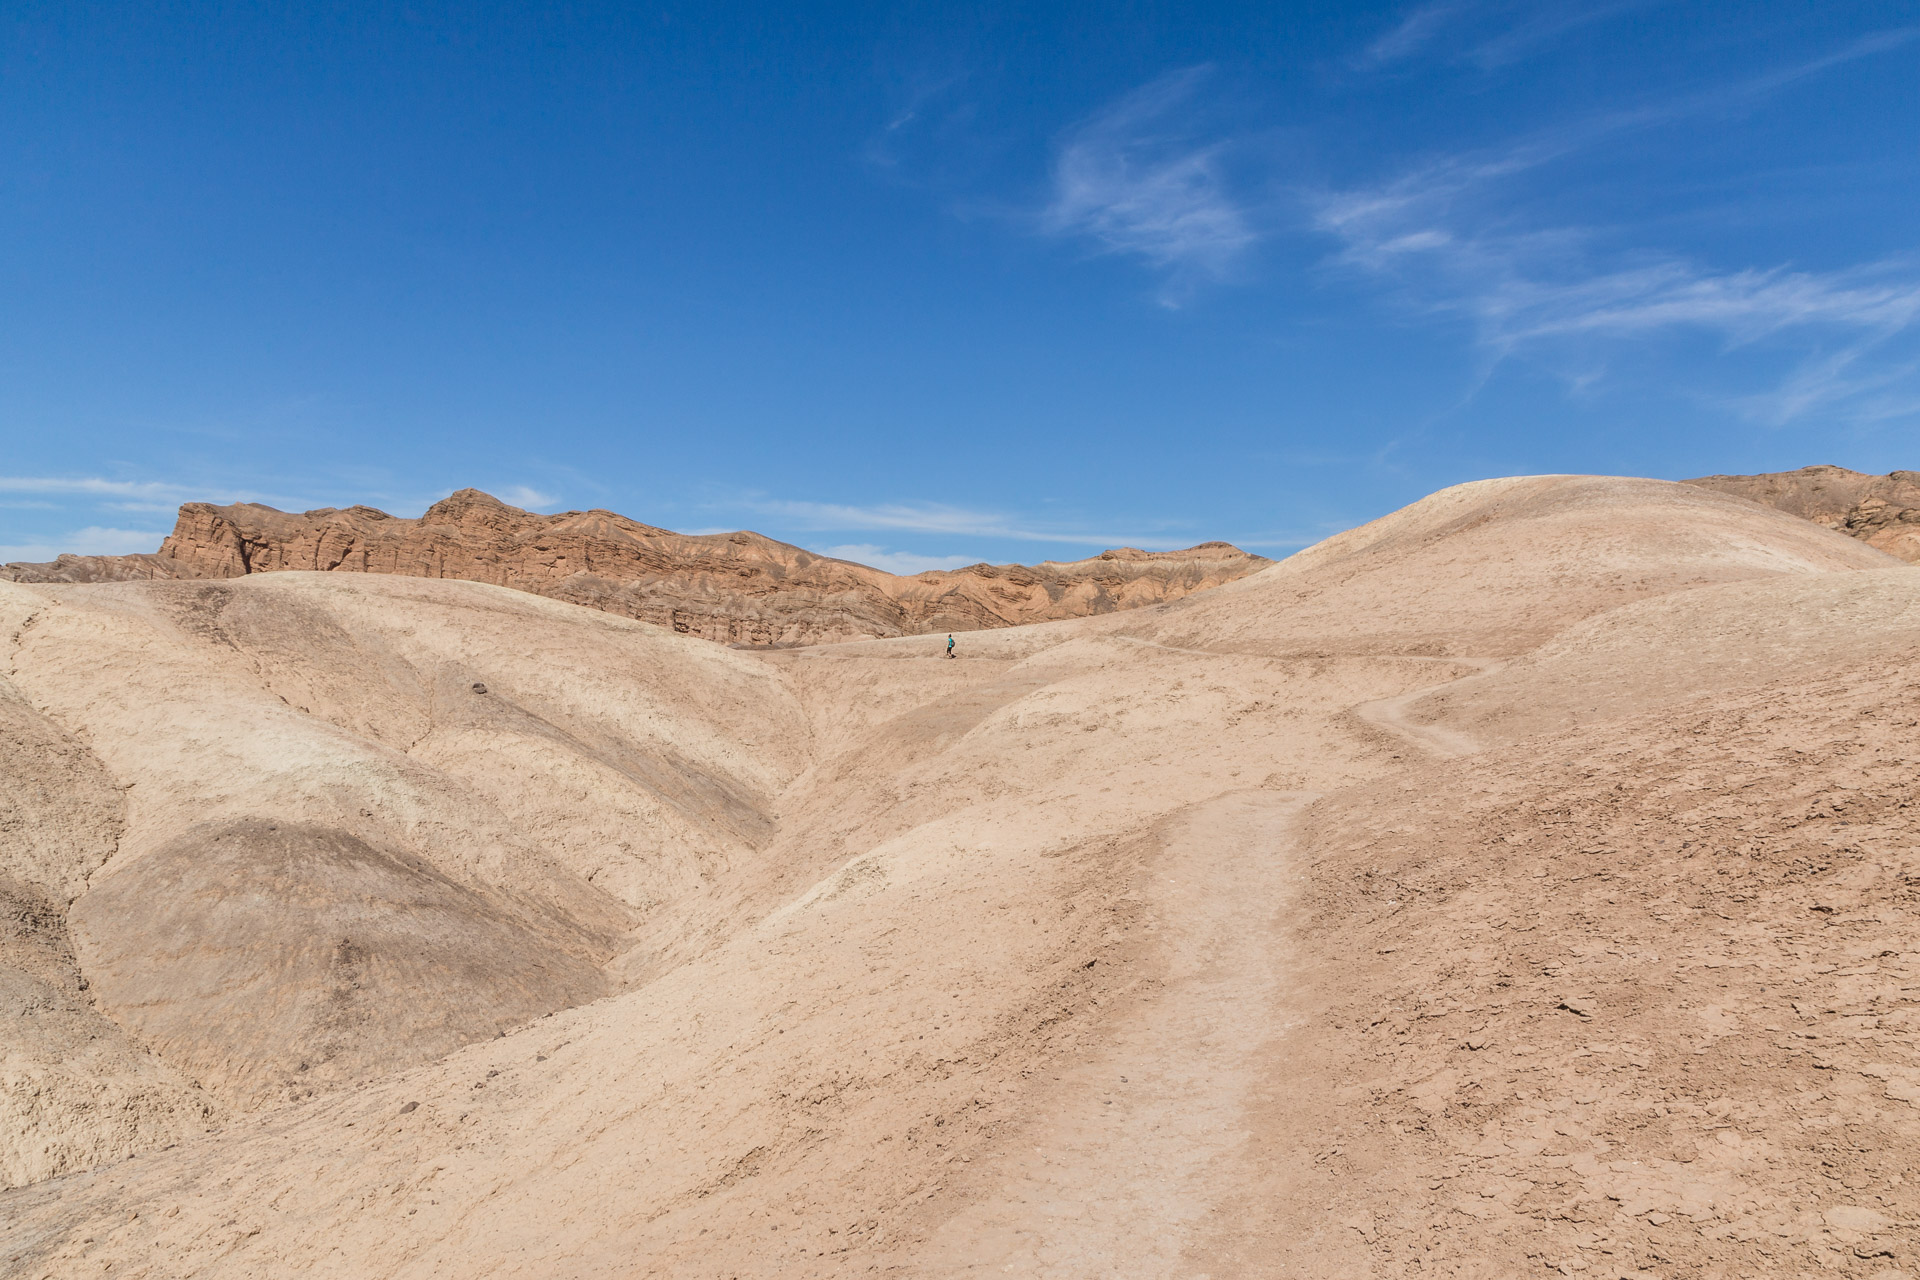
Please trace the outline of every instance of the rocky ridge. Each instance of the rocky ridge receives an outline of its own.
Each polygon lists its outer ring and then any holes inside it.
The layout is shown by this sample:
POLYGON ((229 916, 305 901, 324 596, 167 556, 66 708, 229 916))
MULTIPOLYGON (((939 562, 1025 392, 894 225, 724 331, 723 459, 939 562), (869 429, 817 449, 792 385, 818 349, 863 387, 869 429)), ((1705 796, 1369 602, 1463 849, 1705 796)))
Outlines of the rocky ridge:
POLYGON ((1753 500, 1859 539, 1912 564, 1920 561, 1920 471, 1895 471, 1885 475, 1870 475, 1833 465, 1815 465, 1788 472, 1747 475, 1716 475, 1689 480, 1685 483, 1753 500))
POLYGON ((62 556, 54 562, 0 566, 0 579, 31 583, 230 578, 286 570, 374 573, 475 581, 510 587, 671 628, 706 640, 762 646, 983 629, 1094 615, 1168 601, 1257 572, 1272 562, 1220 541, 1162 553, 1122 547, 1085 560, 1028 566, 982 564, 903 577, 748 532, 686 536, 602 510, 543 515, 515 508, 477 490, 465 489, 432 506, 420 519, 397 517, 367 506, 289 513, 259 504, 186 504, 158 553, 117 556, 62 556))

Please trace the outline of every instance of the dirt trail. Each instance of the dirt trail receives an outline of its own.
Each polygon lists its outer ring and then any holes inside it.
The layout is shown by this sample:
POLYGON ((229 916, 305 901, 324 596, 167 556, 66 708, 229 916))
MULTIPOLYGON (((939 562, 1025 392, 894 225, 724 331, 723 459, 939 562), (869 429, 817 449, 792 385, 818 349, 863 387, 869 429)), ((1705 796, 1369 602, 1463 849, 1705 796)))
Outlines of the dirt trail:
POLYGON ((1315 793, 1242 791, 1197 806, 1173 821, 1153 875, 1151 902, 1161 922, 1168 965, 1164 985, 1136 1012, 1122 1017, 1110 1048, 1062 1074, 1042 1119, 1000 1144, 961 1195, 968 1205, 903 1262, 914 1275, 1018 1274, 1063 1277, 1188 1275, 1181 1262, 1198 1227, 1241 1177, 1235 1157, 1246 1139, 1245 1101, 1259 1071, 1257 1052, 1278 1030, 1266 1014, 1283 1000, 1284 932, 1277 926, 1293 899, 1299 872, 1291 855, 1291 826, 1315 793))
MULTIPOLYGON (((902 1261, 916 1275, 1017 1274, 1068 1277, 1191 1277, 1194 1257, 1205 1247, 1207 1218, 1245 1186, 1249 1099, 1275 1037, 1287 1033, 1286 919, 1300 878, 1292 832, 1299 814, 1320 792, 1242 791, 1188 809, 1170 825, 1152 880, 1151 907, 1164 932, 1165 983, 1140 1010, 1124 1017, 1110 1049, 1062 1074, 1032 1127, 999 1145, 960 1196, 968 1204, 902 1261)), ((1406 720, 1405 708, 1453 680, 1355 706, 1355 715, 1445 756, 1473 754, 1479 747, 1462 734, 1406 720)), ((1495 659, 1411 657, 1468 669, 1456 681, 1503 667, 1495 659)), ((1115 638, 1181 654, 1206 652, 1133 637, 1115 638)))
POLYGON ((1447 758, 1475 754, 1482 748, 1469 736, 1439 725, 1417 723, 1407 719, 1405 711, 1413 702, 1428 697, 1445 686, 1473 676, 1489 674, 1507 665, 1499 660, 1467 657, 1422 657, 1402 654, 1397 660, 1441 663, 1472 668, 1469 673, 1435 685, 1425 686, 1388 698, 1362 704, 1354 708, 1354 713, 1367 722, 1405 737, 1418 746, 1447 758))
MULTIPOLYGON (((1407 719, 1405 712, 1411 704, 1458 680, 1493 673, 1508 664, 1498 659, 1452 656, 1403 655, 1383 655, 1387 660, 1442 664, 1471 668, 1467 673, 1436 685, 1423 686, 1392 697, 1360 704, 1353 709, 1355 714, 1367 722, 1405 737, 1422 748, 1448 758, 1477 753, 1481 746, 1467 735, 1436 725, 1416 723, 1407 719)), ((1117 635, 1111 638, 1122 642, 1171 652, 1212 657, 1221 657, 1221 651, 1171 644, 1135 636, 1117 635)))

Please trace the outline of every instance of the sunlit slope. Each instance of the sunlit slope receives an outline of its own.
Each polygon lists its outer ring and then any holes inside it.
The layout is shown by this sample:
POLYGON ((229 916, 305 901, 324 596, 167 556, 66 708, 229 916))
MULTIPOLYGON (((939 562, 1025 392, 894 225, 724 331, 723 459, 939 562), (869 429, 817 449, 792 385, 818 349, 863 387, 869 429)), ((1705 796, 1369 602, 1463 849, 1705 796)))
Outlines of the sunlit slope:
MULTIPOLYGON (((1604 680, 1601 708, 1563 701, 1551 729, 1502 743, 1496 698, 1527 696, 1518 666, 1461 700, 1492 745, 1469 757, 1423 764, 1326 798, 1300 830, 1299 967, 1289 1010, 1300 1031, 1275 1044, 1237 1185, 1200 1253, 1215 1275, 1834 1275, 1879 1280, 1909 1274, 1920 1193, 1911 1176, 1920 1138, 1920 857, 1916 855, 1914 778, 1920 771, 1915 643, 1886 634, 1835 661, 1736 667, 1689 691, 1620 698, 1651 660, 1706 675, 1684 630, 1664 651, 1641 633, 1634 665, 1585 667, 1604 680)), ((1781 592, 1767 607, 1816 604, 1781 592)), ((1575 683, 1549 677, 1556 697, 1575 683)))
POLYGON ((1776 575, 1668 595, 1621 607, 1570 627, 1546 644, 1503 667, 1411 701, 1406 713, 1415 723, 1439 725, 1487 746, 1668 708, 1700 697, 1785 680, 1816 681, 1837 670, 1875 664, 1897 665, 1920 639, 1920 568, 1896 567, 1852 573, 1776 575))
POLYGON ((125 825, 122 793, 85 744, 33 708, 4 676, 0 676, 0 1188, 34 1182, 162 1146, 213 1125, 219 1111, 188 1077, 161 1062, 94 1006, 77 960, 67 919, 67 906, 86 889, 87 878, 112 857, 125 825))
MULTIPOLYGON (((216 847, 267 821, 329 832, 299 891, 351 880, 371 903, 431 893, 435 920, 470 911, 508 958, 523 944, 594 964, 607 995, 484 1039, 362 1086, 231 1119, 213 1136, 93 1174, 11 1193, 6 1255, 51 1273, 413 1275, 1004 1273, 1257 1274, 1274 1249, 1221 1223, 1276 1224, 1274 1161, 1315 1160, 1291 1125, 1364 1092, 1365 1061, 1315 1075, 1285 1053, 1336 1000, 1302 983, 1365 979, 1324 907, 1361 868, 1311 842, 1344 812, 1361 833, 1452 801, 1421 691, 1500 663, 1486 695, 1525 713, 1532 688, 1495 684, 1549 641, 1581 651, 1583 627, 1750 588, 1789 610, 1892 580, 1879 553, 1800 521, 1661 482, 1552 476, 1459 487, 1245 580, 1170 607, 965 637, 956 662, 922 638, 747 656, 579 610, 467 584, 278 577, 235 583, 214 619, 151 586, 48 589, 14 653, 18 687, 131 791, 127 840, 73 908, 83 930, 137 909, 110 886, 145 867, 178 932, 288 927, 272 907, 237 913, 184 884, 216 847), (147 779, 178 790, 143 809, 147 779), (208 855, 180 856, 177 839, 206 839, 208 855), (202 649, 218 679, 188 679, 202 649), (88 682, 88 661, 127 678, 88 682)), ((1368 1236, 1306 1223, 1313 1274, 1365 1274, 1368 1236)), ((389 980, 442 990, 423 967, 471 941, 421 932, 386 960, 389 980)), ((1448 937, 1442 899, 1396 898, 1385 929, 1448 937)), ((1514 776, 1569 768, 1551 731, 1502 762, 1514 776)), ((1406 980, 1438 986, 1471 957, 1434 945, 1406 980)), ((1657 619, 1628 646, 1643 667, 1664 660, 1657 619)), ((1812 630, 1785 629, 1778 662, 1796 662, 1812 630)), ((256 833, 246 877, 284 846, 256 833)), ((1498 716, 1459 712, 1463 740, 1498 716)))
POLYGON ((30 712, 73 738, 72 759, 112 781, 74 817, 22 845, 20 868, 72 896, 71 940, 98 1007, 215 1096, 246 1105, 380 1075, 606 992, 601 964, 624 949, 633 927, 769 839, 771 798, 792 776, 805 749, 805 727, 775 677, 729 651, 502 589, 398 580, 286 575, 227 583, 0 588, 13 643, 10 682, 30 712), (89 856, 64 852, 59 839, 85 823, 112 828, 112 841, 89 856))
POLYGON ((234 1124, 211 1140, 102 1175, 142 1179, 139 1192, 97 1180, 20 1210, 29 1225, 77 1221, 124 1196, 180 1200, 179 1215, 151 1219, 178 1258, 212 1261, 220 1250, 176 1232, 211 1203, 186 1191, 218 1165, 234 1205, 278 1197, 247 1264, 360 1274, 448 1268, 470 1274, 630 1267, 636 1255, 695 1273, 816 1257, 825 1246, 898 1247, 900 1207, 931 1192, 956 1158, 1016 1120, 1055 1059, 1097 1046, 1108 1012, 1151 991, 1151 928, 1134 876, 1158 846, 1162 819, 1199 798, 1266 784, 1321 787, 1359 776, 1387 750, 1343 715, 1350 704, 1415 688, 1427 675, 1416 665, 1216 659, 1094 637, 1031 661, 906 659, 806 650, 750 667, 812 709, 834 702, 845 714, 816 713, 819 754, 779 802, 773 842, 638 925, 642 945, 613 966, 650 982, 367 1089, 234 1124), (801 1214, 789 1233, 747 1234, 741 1222, 764 1219, 770 1198, 801 1214), (437 1164, 430 1204, 391 1194, 437 1164), (657 932, 674 951, 664 972, 650 944, 657 932))
POLYGON ((1529 651, 1574 621, 1642 598, 1718 583, 1896 565, 1894 558, 1799 519, 1735 498, 1661 481, 1608 477, 1547 476, 1481 481, 1447 489, 1404 509, 1316 545, 1265 571, 1187 600, 1114 620, 1114 626, 1166 642, 1280 654, 1307 652, 1415 652, 1500 657, 1529 651))

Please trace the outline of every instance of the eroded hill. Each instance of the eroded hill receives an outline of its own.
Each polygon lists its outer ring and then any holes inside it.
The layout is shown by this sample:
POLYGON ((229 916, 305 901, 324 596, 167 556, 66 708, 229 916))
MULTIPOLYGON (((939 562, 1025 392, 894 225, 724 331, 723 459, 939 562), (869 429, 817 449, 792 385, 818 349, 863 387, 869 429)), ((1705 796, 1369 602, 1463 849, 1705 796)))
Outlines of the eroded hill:
POLYGON ((1740 476, 1718 475, 1690 480, 1686 483, 1754 500, 1859 539, 1907 562, 1920 562, 1920 472, 1897 471, 1878 477, 1831 465, 1818 465, 1787 472, 1740 476))
POLYGON ((256 504, 187 504, 158 553, 126 556, 65 556, 45 564, 16 563, 0 568, 0 577, 25 582, 231 579, 264 572, 313 571, 384 574, 493 583, 590 607, 716 641, 757 645, 803 643, 981 629, 1100 614, 1166 601, 1258 571, 1271 562, 1218 541, 1171 553, 1119 548, 1086 560, 1028 566, 983 564, 904 577, 804 550, 752 532, 684 536, 601 510, 545 516, 520 510, 470 488, 433 505, 420 519, 399 518, 365 506, 291 513, 256 504))
POLYGON ((8 874, 33 886, 36 950, 3 957, 68 1002, 18 1005, 26 1052, 7 1059, 12 1152, 52 1151, 0 1198, 0 1257, 19 1275, 1107 1275, 1847 1275, 1910 1271, 1920 1130, 1911 663, 1920 574, 1867 545, 1749 502, 1662 481, 1546 476, 1460 486, 1219 589, 1131 612, 978 633, 957 662, 920 637, 749 653, 481 583, 306 572, 180 583, 0 585, 8 874))

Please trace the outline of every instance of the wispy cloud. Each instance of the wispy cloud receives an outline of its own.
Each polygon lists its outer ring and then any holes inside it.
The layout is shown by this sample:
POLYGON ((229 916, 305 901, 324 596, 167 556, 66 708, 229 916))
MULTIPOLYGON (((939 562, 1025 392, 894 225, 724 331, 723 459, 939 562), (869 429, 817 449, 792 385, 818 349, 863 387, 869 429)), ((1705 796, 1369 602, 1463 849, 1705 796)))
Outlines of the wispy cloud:
POLYGON ((908 576, 934 570, 951 570, 979 562, 981 558, 961 555, 930 556, 907 552, 894 552, 873 544, 847 544, 818 548, 821 554, 862 564, 902 576, 908 576))
POLYGON ((1482 163, 1437 167, 1375 189, 1337 193, 1318 202, 1316 225, 1342 243, 1337 263, 1394 279, 1415 291, 1426 306, 1471 316, 1487 344, 1508 349, 1529 341, 1581 335, 1628 337, 1680 326, 1717 330, 1735 344, 1747 344, 1789 328, 1831 326, 1883 334, 1905 329, 1920 318, 1920 263, 1900 258, 1822 273, 1776 267, 1716 272, 1681 258, 1639 252, 1617 266, 1602 265, 1597 233, 1574 227, 1525 228, 1512 210, 1488 210, 1470 188, 1506 175, 1519 166, 1482 163))
POLYGON ((529 510, 536 510, 555 505, 560 501, 557 496, 528 486, 515 484, 507 486, 501 489, 496 496, 508 504, 529 510))
POLYGON ((952 67, 936 72, 920 66, 903 76, 895 87, 897 99, 883 126, 868 139, 861 152, 866 162, 899 178, 910 157, 923 158, 928 137, 938 140, 948 150, 971 151, 968 126, 972 121, 971 105, 955 95, 969 80, 965 72, 952 67))
POLYGON ((171 501, 185 491, 178 486, 157 482, 122 481, 96 477, 56 477, 0 476, 0 492, 106 497, 171 501))
MULTIPOLYGON (((1315 201, 1317 218, 1323 229, 1379 227, 1395 217, 1433 216, 1502 180, 1511 179, 1630 133, 1746 110, 1803 81, 1850 63, 1894 51, 1920 38, 1920 25, 1870 33, 1827 53, 1760 74, 1686 93, 1633 103, 1536 129, 1500 146, 1436 157, 1370 187, 1321 194, 1315 201)), ((1429 236, 1431 227, 1406 234, 1429 236)), ((1398 248, 1425 247, 1412 240, 1398 248)))
MULTIPOLYGON (((268 493, 209 484, 188 484, 175 481, 118 479, 94 476, 0 476, 0 494, 36 495, 39 508, 57 509, 83 506, 101 510, 149 513, 171 513, 183 502, 209 502, 213 503, 260 502, 287 510, 307 510, 321 505, 321 500, 310 494, 268 493)), ((550 508, 562 502, 557 494, 525 484, 510 484, 493 491, 501 500, 528 509, 550 508)), ((454 491, 450 487, 423 497, 416 494, 381 497, 376 494, 370 499, 394 510, 418 511, 454 491)))
POLYGON ((169 511, 187 501, 206 501, 220 503, 267 500, 259 492, 198 484, 191 485, 168 481, 140 481, 91 476, 0 476, 0 493, 13 493, 96 500, 98 505, 120 510, 169 511))
POLYGON ((156 551, 167 534, 162 531, 117 529, 97 526, 78 529, 54 542, 8 545, 0 545, 0 563, 20 561, 33 562, 49 561, 61 554, 98 555, 115 555, 156 551))
POLYGON ((1376 68, 1402 63, 1430 52, 1445 62, 1469 64, 1486 71, 1512 64, 1548 47, 1569 33, 1659 1, 1655 0, 1613 0, 1603 3, 1568 3, 1557 0, 1437 0, 1409 11, 1399 24, 1370 44, 1356 61, 1361 68, 1376 68))
POLYGON ((1870 366, 1864 359, 1878 344, 1866 340, 1830 354, 1806 360, 1775 387, 1761 393, 1731 399, 1730 405, 1743 415, 1771 426, 1780 426, 1817 412, 1840 410, 1849 421, 1863 425, 1920 417, 1920 357, 1870 366))
POLYGON ((1416 55, 1457 18, 1474 7, 1470 0, 1442 0, 1417 7, 1407 14, 1398 25, 1369 45, 1359 60, 1364 65, 1382 65, 1398 62, 1416 55))
POLYGON ((81 475, 53 476, 0 475, 0 495, 20 495, 12 500, 0 500, 0 509, 52 513, 31 519, 23 529, 18 522, 0 534, 18 540, 0 548, 0 561, 46 561, 60 554, 111 555, 155 551, 166 534, 164 530, 128 529, 101 522, 73 528, 84 520, 113 521, 125 516, 170 516, 181 503, 194 500, 224 502, 254 500, 257 495, 168 482, 81 475))
POLYGON ((1314 531, 1304 532, 1288 530, 1252 532, 1239 537, 1227 537, 1223 539, 1240 549, 1261 553, 1274 552, 1279 554, 1270 558, 1279 558, 1318 543, 1352 526, 1344 523, 1328 523, 1314 531))
POLYGON ((1196 281, 1226 279, 1258 237, 1248 210, 1230 191, 1223 170, 1229 143, 1197 138, 1189 117, 1197 87, 1211 70, 1203 65, 1169 73, 1131 93, 1070 130, 1059 143, 1053 167, 1052 199, 1042 215, 1042 226, 1052 234, 1088 239, 1103 252, 1137 258, 1166 274, 1162 303, 1176 306, 1196 281))
POLYGON ((1167 534, 1098 532, 1081 529, 1036 527, 1033 522, 1002 514, 940 504, 881 504, 868 506, 748 497, 716 505, 775 518, 788 528, 819 531, 888 530, 1108 548, 1126 545, 1164 545, 1167 534))
POLYGON ((1617 0, 1612 3, 1584 4, 1545 3, 1523 6, 1517 21, 1469 47, 1462 55, 1463 60, 1487 71, 1520 61, 1552 44, 1568 33, 1647 6, 1655 0, 1617 0))
POLYGON ((1344 241, 1338 261, 1387 281, 1414 310, 1467 320, 1482 348, 1496 361, 1537 346, 1649 339, 1683 329, 1717 335, 1726 350, 1798 336, 1813 354, 1771 393, 1740 398, 1741 412, 1778 424, 1885 387, 1893 372, 1860 378, 1858 367, 1867 353, 1920 322, 1920 263, 1900 257, 1833 271, 1796 270, 1785 266, 1717 270, 1687 258, 1636 252, 1612 260, 1594 244, 1596 237, 1573 227, 1528 231, 1481 225, 1433 202, 1409 199, 1403 189, 1391 200, 1369 197, 1370 212, 1356 218, 1351 202, 1323 214, 1321 226, 1344 241))
POLYGON ((1481 310, 1498 340, 1507 343, 1586 334, 1627 337, 1680 326, 1721 332, 1731 344, 1746 345, 1791 328, 1834 328, 1884 336, 1909 327, 1920 314, 1920 274, 1913 263, 1896 260, 1825 273, 1749 269, 1716 274, 1680 260, 1563 282, 1510 279, 1483 299, 1481 310))
POLYGON ((1817 73, 1903 45, 1920 33, 1918 28, 1872 34, 1831 53, 1731 85, 1605 114, 1527 136, 1506 148, 1442 157, 1370 186, 1323 192, 1311 200, 1313 224, 1341 246, 1329 265, 1383 281, 1412 311, 1463 318, 1494 362, 1529 348, 1581 346, 1587 353, 1570 381, 1589 386, 1605 366, 1594 343, 1638 341, 1686 329, 1716 335, 1727 351, 1773 339, 1798 341, 1788 374, 1769 392, 1732 398, 1733 408, 1777 425, 1817 410, 1860 416, 1905 412, 1910 401, 1893 391, 1907 374, 1867 364, 1866 355, 1920 325, 1920 261, 1902 256, 1821 272, 1780 264, 1723 269, 1680 254, 1606 248, 1619 231, 1537 223, 1527 217, 1523 177, 1552 161, 1626 131, 1754 102, 1817 73))

